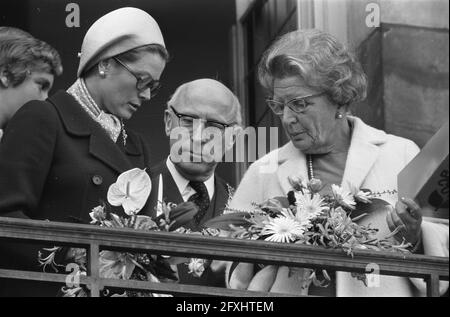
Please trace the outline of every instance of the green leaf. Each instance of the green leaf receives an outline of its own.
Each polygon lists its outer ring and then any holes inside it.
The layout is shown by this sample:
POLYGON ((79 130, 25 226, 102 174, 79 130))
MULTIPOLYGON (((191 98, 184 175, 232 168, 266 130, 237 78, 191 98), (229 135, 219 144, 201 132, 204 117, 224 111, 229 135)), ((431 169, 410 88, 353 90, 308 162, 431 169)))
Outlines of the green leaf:
POLYGON ((249 227, 251 223, 247 220, 251 218, 251 214, 247 212, 238 212, 236 213, 231 213, 218 216, 207 221, 204 225, 206 227, 218 229, 223 230, 230 230, 230 224, 239 227, 249 227))
MULTIPOLYGON (((184 202, 171 209, 169 217, 171 222, 170 230, 173 231, 185 225, 191 221, 198 212, 198 207, 195 203, 191 202, 184 202)), ((162 219, 163 215, 159 216, 156 221, 159 222, 159 219, 162 219)))

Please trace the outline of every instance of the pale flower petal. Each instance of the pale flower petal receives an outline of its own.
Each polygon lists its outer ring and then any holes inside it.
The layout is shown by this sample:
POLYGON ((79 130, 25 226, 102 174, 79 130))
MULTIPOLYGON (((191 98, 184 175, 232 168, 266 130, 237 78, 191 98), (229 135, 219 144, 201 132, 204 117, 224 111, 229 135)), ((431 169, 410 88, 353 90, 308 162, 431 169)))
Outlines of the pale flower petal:
POLYGON ((204 266, 206 262, 205 259, 193 258, 191 258, 189 264, 187 264, 188 266, 189 271, 187 272, 190 274, 192 274, 197 277, 201 277, 205 269, 205 267, 204 266))
POLYGON ((98 206, 94 208, 93 208, 91 213, 89 213, 89 217, 90 216, 92 221, 89 223, 93 224, 98 222, 100 223, 106 219, 106 213, 104 209, 104 206, 98 206))
POLYGON ((113 206, 120 206, 122 205, 122 201, 126 198, 126 195, 124 191, 119 187, 117 183, 113 183, 109 188, 107 195, 107 199, 109 203, 113 206))
POLYGON ((129 279, 131 277, 132 273, 136 266, 131 259, 129 254, 125 253, 110 251, 101 251, 99 259, 99 273, 101 278, 125 279, 129 279))
POLYGON ((151 181, 148 173, 144 170, 138 168, 134 168, 121 174, 115 183, 111 185, 108 191, 107 198, 109 203, 114 206, 121 206, 124 208, 124 212, 128 215, 134 215, 140 211, 144 206, 151 191, 151 181))
POLYGON ((323 211, 327 209, 327 207, 324 202, 322 197, 318 194, 307 194, 297 193, 295 194, 297 210, 296 217, 299 219, 312 219, 317 217, 322 214, 323 211))
POLYGON ((307 228, 305 225, 295 220, 296 219, 281 216, 274 218, 270 218, 260 234, 269 236, 264 239, 267 241, 287 243, 295 241, 297 237, 301 237, 307 228))
POLYGON ((341 206, 353 209, 355 208, 356 203, 352 194, 348 191, 337 185, 334 184, 330 187, 332 187, 333 194, 336 200, 341 206))
POLYGON ((367 192, 360 190, 355 195, 355 199, 363 203, 371 203, 371 199, 373 198, 371 192, 367 192))
POLYGON ((350 183, 347 183, 349 188, 350 188, 350 194, 354 196, 355 200, 364 203, 370 203, 372 198, 372 192, 369 190, 362 190, 350 183))

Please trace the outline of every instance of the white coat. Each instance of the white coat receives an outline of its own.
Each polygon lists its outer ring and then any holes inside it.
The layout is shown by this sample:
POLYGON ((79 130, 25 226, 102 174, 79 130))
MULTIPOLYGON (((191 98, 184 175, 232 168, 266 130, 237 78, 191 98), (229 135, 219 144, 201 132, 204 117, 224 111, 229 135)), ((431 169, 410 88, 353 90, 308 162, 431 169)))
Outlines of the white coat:
MULTIPOLYGON (((407 139, 391 135, 367 125, 359 118, 350 116, 348 119, 354 127, 341 187, 347 187, 349 183, 359 188, 364 188, 379 192, 397 189, 397 175, 418 153, 419 149, 415 143, 407 139)), ((270 153, 253 163, 249 168, 239 186, 229 206, 232 209, 250 210, 253 202, 260 203, 269 198, 286 195, 291 189, 288 177, 295 175, 308 179, 306 156, 290 142, 282 147, 270 153), (275 169, 269 167, 270 162, 277 165, 275 169)), ((381 276, 380 287, 368 288, 360 281, 345 272, 336 272, 336 296, 411 296, 424 295, 426 288, 423 280, 388 276, 381 276)), ((422 237, 425 255, 449 257, 449 235, 448 226, 429 222, 424 219, 422 227, 422 237)), ((385 210, 373 212, 360 220, 360 224, 370 224, 379 230, 378 237, 385 237, 390 231, 387 224, 385 210)), ((396 194, 390 194, 380 197, 394 206, 398 199, 396 194)), ((448 287, 448 282, 441 282, 441 292, 444 293, 448 287)))

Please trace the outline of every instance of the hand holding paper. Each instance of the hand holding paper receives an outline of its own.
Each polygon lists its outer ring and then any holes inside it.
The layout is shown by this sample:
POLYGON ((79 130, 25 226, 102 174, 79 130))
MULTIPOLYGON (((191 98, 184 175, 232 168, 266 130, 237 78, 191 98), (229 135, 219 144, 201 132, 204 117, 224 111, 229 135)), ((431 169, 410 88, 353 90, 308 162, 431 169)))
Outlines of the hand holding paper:
POLYGON ((398 227, 402 227, 396 236, 395 236, 397 240, 401 241, 405 240, 415 246, 420 241, 421 231, 422 215, 420 207, 410 198, 402 198, 401 201, 398 201, 394 209, 388 212, 386 219, 390 230, 393 231, 398 227))

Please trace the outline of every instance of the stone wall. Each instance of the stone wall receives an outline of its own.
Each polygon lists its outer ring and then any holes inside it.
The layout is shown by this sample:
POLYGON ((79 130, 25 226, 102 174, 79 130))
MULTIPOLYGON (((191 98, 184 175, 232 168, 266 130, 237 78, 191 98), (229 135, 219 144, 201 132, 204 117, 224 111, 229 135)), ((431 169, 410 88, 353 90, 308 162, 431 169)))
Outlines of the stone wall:
POLYGON ((422 147, 428 140, 449 118, 449 64, 448 1, 436 0, 425 1, 421 0, 406 1, 402 0, 393 1, 389 0, 382 0, 382 53, 384 82, 385 124, 385 131, 411 139, 422 147))
POLYGON ((448 20, 449 4, 447 0, 380 0, 376 1, 364 0, 347 0, 348 45, 354 48, 369 79, 369 89, 367 99, 353 107, 352 112, 374 127, 383 129, 390 133, 411 139, 422 147, 435 132, 449 119, 449 82, 448 78, 449 66, 449 24, 448 20), (379 28, 370 28, 365 25, 365 8, 368 3, 377 3, 381 10, 381 24, 379 28))
POLYGON ((385 129, 384 96, 382 52, 382 47, 381 28, 366 25, 366 17, 370 13, 366 11, 367 4, 380 4, 380 0, 347 0, 347 35, 348 41, 347 45, 355 52, 368 78, 368 92, 366 100, 352 106, 351 112, 362 119, 371 126, 381 129, 385 129))

